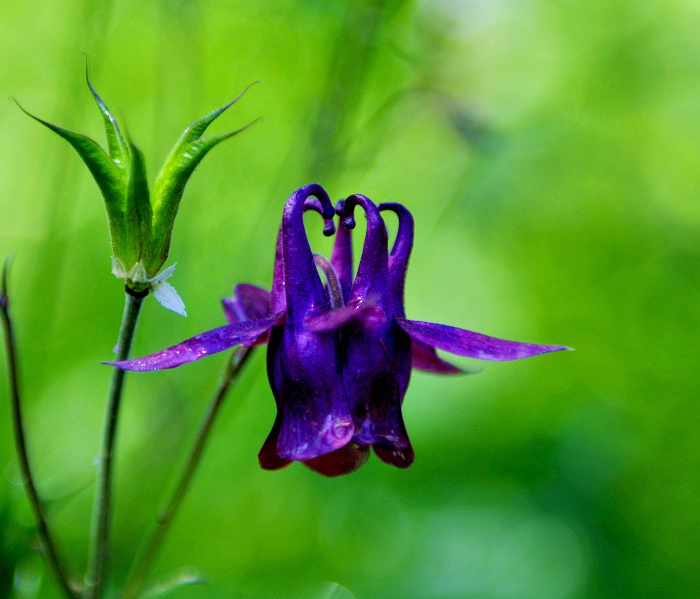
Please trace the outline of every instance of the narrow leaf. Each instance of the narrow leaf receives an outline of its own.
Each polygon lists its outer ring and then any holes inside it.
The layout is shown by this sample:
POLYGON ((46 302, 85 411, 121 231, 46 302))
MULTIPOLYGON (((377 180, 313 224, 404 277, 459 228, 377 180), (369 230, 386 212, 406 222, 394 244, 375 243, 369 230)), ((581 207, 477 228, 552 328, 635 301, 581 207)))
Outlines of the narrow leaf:
POLYGON ((246 87, 238 96, 228 103, 188 126, 176 143, 164 164, 164 170, 171 160, 176 160, 178 155, 184 151, 185 147, 202 136, 210 124, 219 116, 242 97, 252 85, 260 82, 256 81, 246 87))
POLYGON ((126 181, 129 161, 129 149, 120 131, 116 120, 105 104, 95 90, 90 81, 86 55, 86 78, 87 84, 94 98, 102 117, 108 146, 109 155, 119 172, 123 180, 126 181))
POLYGON ((154 250, 147 267, 147 271, 157 270, 166 261, 173 225, 186 184, 197 166, 211 149, 223 141, 241 133, 256 122, 257 120, 235 131, 210 138, 200 138, 188 144, 175 159, 169 161, 161 170, 155 182, 153 190, 153 236, 154 250))
POLYGON ((126 226, 124 220, 124 202, 126 194, 126 186, 113 162, 97 142, 87 136, 70 131, 39 118, 25 110, 20 104, 16 102, 19 108, 29 116, 54 132, 67 141, 74 148, 90 171, 100 190, 105 201, 109 227, 115 255, 120 255, 119 241, 126 239, 126 226))

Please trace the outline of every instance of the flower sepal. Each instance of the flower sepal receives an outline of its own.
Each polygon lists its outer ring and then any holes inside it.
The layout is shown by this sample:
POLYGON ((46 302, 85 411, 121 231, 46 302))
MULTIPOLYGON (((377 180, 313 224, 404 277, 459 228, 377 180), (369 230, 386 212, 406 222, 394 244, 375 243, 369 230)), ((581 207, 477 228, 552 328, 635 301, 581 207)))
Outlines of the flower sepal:
POLYGON ((176 265, 174 264, 152 277, 148 276, 145 268, 140 260, 127 271, 120 259, 112 256, 112 272, 117 278, 124 279, 126 287, 133 293, 140 294, 151 292, 157 301, 165 308, 186 317, 185 305, 172 285, 165 281, 173 275, 176 265))

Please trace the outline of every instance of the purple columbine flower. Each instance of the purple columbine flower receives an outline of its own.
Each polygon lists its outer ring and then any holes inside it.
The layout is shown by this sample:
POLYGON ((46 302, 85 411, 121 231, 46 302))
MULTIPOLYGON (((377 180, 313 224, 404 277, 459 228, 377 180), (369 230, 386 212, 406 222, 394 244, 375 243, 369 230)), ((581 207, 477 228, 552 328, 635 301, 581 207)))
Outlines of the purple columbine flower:
POLYGON ((408 386, 411 370, 411 341, 409 335, 397 324, 394 314, 402 311, 402 298, 393 293, 389 263, 387 230, 376 205, 367 197, 356 194, 339 203, 337 211, 341 220, 332 257, 332 263, 337 272, 343 297, 346 306, 307 321, 306 326, 316 332, 339 327, 339 345, 343 361, 342 375, 346 398, 352 414, 354 429, 352 440, 361 459, 356 460, 360 464, 366 461, 371 446, 382 460, 397 467, 406 468, 413 462, 413 452, 402 418, 401 405, 408 386), (367 220, 367 230, 363 250, 356 275, 353 282, 352 249, 350 231, 354 226, 353 212, 357 204, 364 209, 367 220))
POLYGON ((149 371, 175 367, 240 344, 250 346, 268 343, 267 362, 268 377, 278 409, 275 423, 258 456, 264 469, 278 469, 296 460, 325 475, 334 476, 355 471, 368 459, 370 446, 383 461, 404 469, 412 464, 414 455, 400 411, 413 368, 441 374, 464 372, 438 356, 436 349, 483 360, 514 360, 569 348, 506 341, 454 327, 405 319, 404 285, 413 239, 413 218, 401 204, 389 203, 378 206, 359 193, 339 202, 335 211, 324 189, 310 184, 296 191, 287 201, 278 238, 272 292, 250 285, 237 285, 234 298, 222 300, 229 324, 196 336, 170 348, 142 358, 113 364, 126 370, 149 371), (330 261, 312 254, 303 224, 303 211, 315 210, 325 218, 324 233, 334 234, 332 219, 336 211, 341 220, 330 261), (367 232, 357 274, 353 279, 351 230, 354 226, 354 208, 359 205, 366 212, 367 232), (389 254, 387 232, 380 211, 394 211, 400 220, 396 240, 389 254), (321 280, 318 269, 324 272, 326 284, 321 280))

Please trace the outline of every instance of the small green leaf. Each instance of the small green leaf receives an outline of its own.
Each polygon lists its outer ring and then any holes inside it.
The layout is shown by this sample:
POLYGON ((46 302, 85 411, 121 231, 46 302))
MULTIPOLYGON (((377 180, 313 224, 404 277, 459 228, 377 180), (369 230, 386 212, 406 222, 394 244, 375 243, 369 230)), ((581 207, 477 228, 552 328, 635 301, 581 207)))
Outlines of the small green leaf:
POLYGON ((243 96, 250 87, 250 85, 232 101, 192 124, 185 130, 173 148, 159 172, 154 183, 152 208, 153 218, 152 224, 153 246, 147 262, 144 262, 147 272, 157 272, 167 258, 174 222, 186 184, 196 167, 210 150, 224 140, 234 136, 243 131, 253 123, 236 131, 207 139, 201 137, 209 125, 221 114, 243 96))
POLYGON ((120 131, 116 120, 106 105, 102 100, 90 82, 86 56, 86 78, 87 84, 94 98, 103 119, 108 148, 109 155, 119 172, 123 180, 126 181, 129 162, 129 149, 120 131))
POLYGON ((121 252, 120 242, 126 239, 126 224, 124 218, 124 204, 127 191, 126 185, 114 163, 97 142, 84 135, 73 132, 48 122, 28 112, 15 100, 19 108, 29 116, 51 130, 70 143, 79 155, 90 171, 104 198, 106 207, 114 254, 119 256, 121 252))
POLYGON ((178 155, 182 153, 187 145, 201 137, 212 122, 226 110, 240 99, 248 90, 253 85, 260 82, 256 81, 246 87, 238 96, 228 103, 212 112, 201 119, 196 121, 186 128, 166 159, 162 170, 166 169, 171 161, 177 160, 178 155))
POLYGON ((174 156, 163 166, 156 179, 153 190, 153 235, 154 251, 152 255, 154 263, 146 265, 149 272, 153 269, 157 270, 165 261, 167 257, 173 225, 186 184, 197 166, 208 152, 221 142, 242 132, 256 122, 257 120, 235 131, 210 138, 199 138, 186 145, 178 155, 174 156))

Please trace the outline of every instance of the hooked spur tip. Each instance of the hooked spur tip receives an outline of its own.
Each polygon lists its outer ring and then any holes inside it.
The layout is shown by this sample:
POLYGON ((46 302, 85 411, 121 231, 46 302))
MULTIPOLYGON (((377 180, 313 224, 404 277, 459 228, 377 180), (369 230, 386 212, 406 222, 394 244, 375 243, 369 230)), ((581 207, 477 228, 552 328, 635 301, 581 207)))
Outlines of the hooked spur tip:
POLYGON ((323 232, 324 236, 328 237, 334 235, 336 228, 333 220, 328 220, 328 219, 324 221, 324 227, 323 232))
POLYGON ((325 220, 332 220, 335 216, 336 212, 330 201, 326 203, 321 201, 322 207, 322 215, 325 220))
POLYGON ((356 225, 355 217, 353 212, 346 214, 346 199, 342 199, 337 202, 335 209, 336 214, 337 214, 342 222, 343 226, 348 229, 354 229, 356 225))
POLYGON ((332 236, 335 232, 334 218, 336 213, 334 208, 332 206, 327 206, 322 203, 318 197, 310 196, 305 199, 303 207, 303 211, 313 210, 319 213, 324 220, 324 227, 323 232, 324 236, 332 236))

